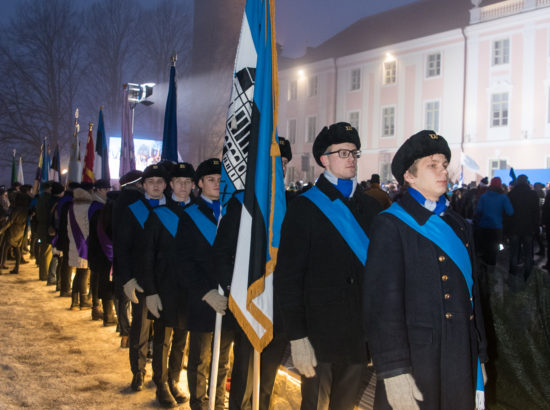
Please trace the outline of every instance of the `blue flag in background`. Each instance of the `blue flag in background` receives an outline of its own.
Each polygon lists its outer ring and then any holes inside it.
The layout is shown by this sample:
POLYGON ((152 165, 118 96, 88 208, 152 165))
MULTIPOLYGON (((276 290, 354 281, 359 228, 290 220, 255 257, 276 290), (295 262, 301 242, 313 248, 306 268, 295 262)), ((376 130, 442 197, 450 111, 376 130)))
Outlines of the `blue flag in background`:
POLYGON ((94 174, 97 179, 104 179, 108 181, 110 180, 110 176, 109 161, 108 152, 109 148, 106 136, 104 122, 102 108, 100 108, 99 115, 98 125, 97 129, 95 151, 97 155, 95 159, 94 166, 94 174))
POLYGON ((174 162, 178 162, 177 143, 177 92, 176 79, 175 58, 173 58, 170 73, 169 88, 166 105, 164 121, 163 141, 162 146, 162 153, 161 158, 164 160, 169 160, 174 162))
POLYGON ((49 150, 46 137, 44 139, 42 153, 42 157, 41 178, 40 178, 42 183, 43 183, 49 180, 50 161, 49 150))
POLYGON ((274 0, 247 0, 243 20, 235 64, 233 86, 227 120, 226 137, 223 153, 222 181, 220 187, 221 200, 226 203, 235 189, 244 189, 244 196, 229 304, 230 308, 255 350, 260 351, 271 341, 273 334, 273 272, 276 262, 281 227, 286 208, 285 192, 281 160, 276 129, 278 100, 277 59, 275 41, 274 12, 274 0))

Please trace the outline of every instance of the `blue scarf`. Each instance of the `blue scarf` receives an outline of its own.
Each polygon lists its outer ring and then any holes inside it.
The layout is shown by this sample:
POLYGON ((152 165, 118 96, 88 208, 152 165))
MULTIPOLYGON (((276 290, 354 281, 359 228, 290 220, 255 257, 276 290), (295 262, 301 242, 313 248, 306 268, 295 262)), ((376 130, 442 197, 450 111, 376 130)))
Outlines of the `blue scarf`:
POLYGON ((419 191, 411 187, 408 187, 408 191, 413 198, 424 207, 436 215, 440 215, 445 212, 449 204, 448 200, 446 199, 445 195, 441 195, 441 197, 436 201, 427 200, 419 191))
POLYGON ((345 198, 348 198, 352 196, 355 190, 357 183, 355 177, 351 179, 342 179, 338 178, 331 173, 327 170, 325 170, 324 173, 325 178, 334 185, 345 198))
POLYGON ((164 195, 163 196, 161 199, 154 199, 150 197, 147 193, 145 193, 145 197, 149 204, 152 208, 155 208, 161 205, 165 205, 166 203, 166 199, 164 195))
POLYGON ((187 201, 178 201, 176 196, 172 192, 172 198, 174 201, 174 202, 178 203, 179 206, 184 207, 191 202, 189 198, 187 201))
POLYGON ((212 210, 214 214, 215 220, 217 221, 219 220, 220 212, 221 212, 220 201, 218 200, 211 200, 203 196, 202 197, 205 201, 205 202, 212 210))

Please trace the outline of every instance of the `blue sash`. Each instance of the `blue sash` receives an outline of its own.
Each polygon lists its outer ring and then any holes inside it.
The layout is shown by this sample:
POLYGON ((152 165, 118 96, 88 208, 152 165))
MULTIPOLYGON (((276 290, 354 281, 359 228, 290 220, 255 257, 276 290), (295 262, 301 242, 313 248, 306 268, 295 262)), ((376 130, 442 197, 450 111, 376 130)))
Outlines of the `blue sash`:
POLYGON ((178 216, 172 211, 167 207, 161 206, 154 209, 153 211, 158 217, 161 222, 171 235, 171 236, 175 238, 177 231, 179 220, 178 216))
POLYGON ((317 187, 314 186, 301 195, 310 200, 328 219, 340 234, 362 264, 365 265, 367 258, 367 253, 369 242, 367 235, 357 221, 355 217, 347 206, 338 198, 333 201, 317 187))
MULTIPOLYGON (((412 216, 401 207, 398 203, 394 202, 384 213, 390 213, 398 218, 421 235, 435 244, 446 253, 460 270, 466 282, 473 309, 473 297, 472 292, 473 284, 472 267, 470 258, 467 250, 463 243, 453 230, 442 218, 437 215, 433 214, 424 225, 420 225, 412 216)), ((477 383, 476 390, 483 392, 484 387, 480 361, 478 358, 477 367, 477 383)))
POLYGON ((212 247, 216 236, 217 230, 217 225, 201 212, 197 204, 189 205, 184 211, 189 215, 196 226, 212 247))
POLYGON ((137 200, 137 201, 130 205, 129 206, 129 207, 133 214, 136 218, 141 227, 144 228, 144 225, 147 219, 149 214, 149 210, 146 205, 141 201, 143 200, 137 200))

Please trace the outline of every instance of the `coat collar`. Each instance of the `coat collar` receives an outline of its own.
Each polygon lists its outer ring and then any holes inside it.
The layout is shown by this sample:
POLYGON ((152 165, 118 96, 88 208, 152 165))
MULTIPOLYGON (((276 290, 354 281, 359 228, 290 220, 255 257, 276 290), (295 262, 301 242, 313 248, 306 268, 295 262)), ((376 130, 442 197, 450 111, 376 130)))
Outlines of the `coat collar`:
POLYGON ((424 225, 433 214, 433 213, 426 209, 411 196, 409 192, 405 192, 401 198, 398 202, 420 225, 424 225))
POLYGON ((200 211, 206 216, 213 222, 217 224, 217 221, 216 221, 212 210, 208 205, 204 199, 200 197, 197 197, 194 203, 196 203, 200 211))

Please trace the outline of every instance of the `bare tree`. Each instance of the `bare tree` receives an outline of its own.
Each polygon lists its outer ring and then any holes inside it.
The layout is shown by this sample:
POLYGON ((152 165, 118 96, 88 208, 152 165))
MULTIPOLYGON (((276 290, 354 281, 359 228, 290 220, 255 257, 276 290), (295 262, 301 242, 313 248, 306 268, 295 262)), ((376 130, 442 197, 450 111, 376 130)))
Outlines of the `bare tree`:
MULTIPOLYGON (((2 97, 0 101, 0 141, 5 148, 17 146, 25 161, 35 164, 39 154, 42 137, 49 137, 51 144, 67 142, 72 134, 72 118, 75 97, 78 91, 82 65, 79 61, 81 50, 81 32, 77 23, 77 13, 69 0, 52 0, 50 1, 24 1, 20 4, 15 18, 1 30, 0 41, 0 82, 2 89, 2 97)), ((1 161, 12 160, 2 156, 1 161)))

